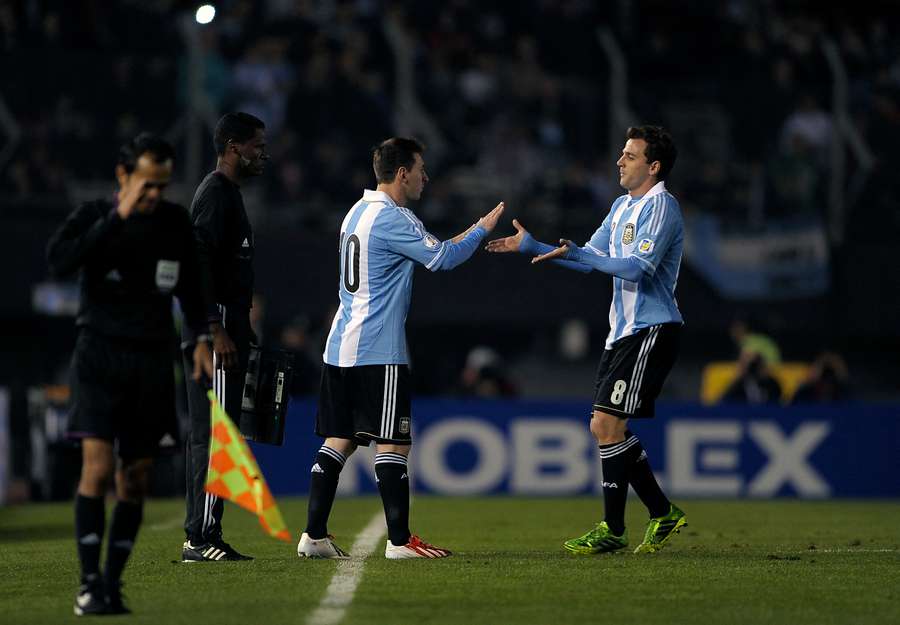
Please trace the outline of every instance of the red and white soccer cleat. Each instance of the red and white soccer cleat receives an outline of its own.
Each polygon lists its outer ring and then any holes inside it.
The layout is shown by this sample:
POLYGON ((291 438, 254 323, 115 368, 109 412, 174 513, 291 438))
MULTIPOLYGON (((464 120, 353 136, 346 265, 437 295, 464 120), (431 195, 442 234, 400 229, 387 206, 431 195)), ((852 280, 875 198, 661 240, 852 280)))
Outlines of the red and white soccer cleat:
POLYGON ((431 545, 423 541, 416 535, 411 535, 407 544, 400 546, 396 546, 388 539, 385 551, 385 557, 388 559, 398 559, 429 558, 434 559, 447 557, 451 555, 451 551, 431 545))

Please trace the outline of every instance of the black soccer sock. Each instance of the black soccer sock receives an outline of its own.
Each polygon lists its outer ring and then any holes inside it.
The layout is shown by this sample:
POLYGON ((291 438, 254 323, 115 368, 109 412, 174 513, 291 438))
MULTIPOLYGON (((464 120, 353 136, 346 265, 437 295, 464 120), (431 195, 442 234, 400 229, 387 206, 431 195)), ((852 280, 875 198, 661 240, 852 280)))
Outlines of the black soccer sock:
POLYGON ((97 579, 99 575, 99 563, 105 523, 105 506, 103 497, 89 497, 77 493, 75 500, 75 525, 78 554, 81 565, 81 576, 84 583, 97 579))
POLYGON ((638 443, 637 438, 632 436, 621 442, 599 445, 599 453, 601 458, 603 477, 602 484, 604 496, 605 520, 613 534, 622 535, 625 528, 624 516, 629 484, 628 482, 629 464, 631 464, 631 448, 638 443))
POLYGON ((334 502, 340 474, 346 460, 343 454, 324 445, 318 451, 311 473, 307 526, 305 531, 312 539, 320 539, 327 536, 327 522, 334 502))
POLYGON ((392 452, 376 453, 375 460, 375 473, 384 507, 388 536, 392 544, 399 546, 407 544, 411 534, 409 527, 409 495, 408 462, 406 457, 401 454, 392 452))
POLYGON ((628 451, 631 459, 628 465, 628 481, 649 511, 650 517, 654 518, 668 514, 670 507, 670 502, 661 489, 652 471, 645 451, 636 436, 632 435, 630 431, 626 431, 626 437, 633 438, 637 441, 628 451))
POLYGON ((127 561, 132 551, 137 534, 143 518, 143 502, 136 503, 127 501, 118 501, 114 509, 109 533, 106 563, 104 575, 107 584, 118 584, 127 561))

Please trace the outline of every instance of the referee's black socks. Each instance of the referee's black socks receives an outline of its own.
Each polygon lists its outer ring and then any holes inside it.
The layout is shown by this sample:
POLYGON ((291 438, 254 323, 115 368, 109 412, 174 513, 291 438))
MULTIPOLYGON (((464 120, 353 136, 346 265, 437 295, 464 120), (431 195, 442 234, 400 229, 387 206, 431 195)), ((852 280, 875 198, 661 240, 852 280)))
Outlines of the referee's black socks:
POLYGON ((305 531, 313 540, 327 537, 327 523, 334 502, 340 474, 346 460, 344 455, 335 450, 323 445, 318 452, 311 473, 307 526, 305 531))
POLYGON ((389 540, 396 546, 401 546, 407 544, 410 537, 409 522, 409 482, 407 457, 401 454, 392 452, 375 453, 375 471, 379 489, 383 503, 389 540))
POLYGON ((114 509, 109 534, 106 564, 104 573, 107 584, 118 584, 126 563, 132 551, 143 516, 143 502, 132 502, 119 500, 114 509))
POLYGON ((89 497, 77 493, 75 500, 75 525, 78 554, 81 565, 82 578, 83 584, 99 578, 99 563, 105 523, 105 505, 103 497, 89 497))

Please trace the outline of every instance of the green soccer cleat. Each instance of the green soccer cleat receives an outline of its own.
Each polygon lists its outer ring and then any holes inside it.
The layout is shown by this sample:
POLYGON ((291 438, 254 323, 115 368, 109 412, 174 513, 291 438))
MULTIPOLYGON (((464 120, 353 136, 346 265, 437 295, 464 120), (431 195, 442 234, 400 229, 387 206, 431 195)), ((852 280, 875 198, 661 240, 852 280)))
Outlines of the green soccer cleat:
POLYGON ((674 534, 680 532, 680 528, 687 525, 685 514, 682 510, 671 503, 669 513, 661 517, 651 518, 648 523, 643 542, 635 549, 634 553, 653 553, 661 550, 668 539, 674 534))
POLYGON ((613 552, 628 546, 627 534, 624 530, 622 536, 617 536, 611 532, 606 522, 602 521, 596 525, 594 529, 580 537, 568 540, 564 544, 564 548, 575 554, 584 555, 613 552))

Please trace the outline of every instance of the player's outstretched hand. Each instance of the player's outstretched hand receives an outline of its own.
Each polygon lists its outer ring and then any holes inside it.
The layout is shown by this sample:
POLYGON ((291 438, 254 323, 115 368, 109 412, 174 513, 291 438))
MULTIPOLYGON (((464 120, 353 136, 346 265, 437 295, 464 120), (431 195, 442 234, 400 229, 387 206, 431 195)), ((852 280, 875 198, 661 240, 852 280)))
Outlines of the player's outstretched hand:
POLYGON ((544 261, 560 258, 565 258, 570 249, 576 247, 576 244, 569 240, 565 239, 560 239, 560 246, 549 252, 535 257, 530 262, 534 264, 544 261))
POLYGON ((504 238, 492 240, 488 242, 485 248, 488 252, 497 253, 517 252, 520 248, 523 240, 529 232, 514 218, 511 223, 516 230, 516 234, 504 238))
POLYGON ((505 206, 505 202, 500 202, 494 209, 480 219, 476 224, 479 225, 485 229, 487 233, 490 233, 496 226, 503 213, 505 206))

